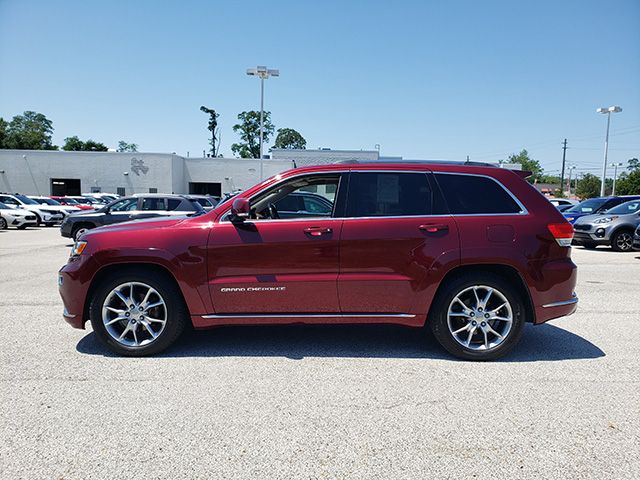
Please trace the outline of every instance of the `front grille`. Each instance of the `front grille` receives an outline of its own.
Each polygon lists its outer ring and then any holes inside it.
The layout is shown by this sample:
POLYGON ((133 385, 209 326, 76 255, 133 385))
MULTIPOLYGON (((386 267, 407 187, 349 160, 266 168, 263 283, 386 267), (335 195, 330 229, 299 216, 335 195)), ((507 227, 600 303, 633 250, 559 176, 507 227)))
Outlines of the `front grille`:
POLYGON ((36 220, 36 219, 35 215, 28 215, 24 217, 26 218, 24 219, 29 220, 36 220))
POLYGON ((591 229, 591 225, 585 224, 574 224, 574 230, 588 231, 591 229))

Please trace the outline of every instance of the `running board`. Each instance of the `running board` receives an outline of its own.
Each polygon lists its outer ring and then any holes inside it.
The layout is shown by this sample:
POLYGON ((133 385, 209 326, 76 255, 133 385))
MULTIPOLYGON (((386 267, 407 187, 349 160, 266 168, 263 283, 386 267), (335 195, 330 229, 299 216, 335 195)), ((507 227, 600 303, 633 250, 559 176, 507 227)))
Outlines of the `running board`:
POLYGON ((360 313, 358 314, 210 314, 200 316, 204 319, 235 319, 258 318, 415 318, 416 314, 388 314, 360 313))

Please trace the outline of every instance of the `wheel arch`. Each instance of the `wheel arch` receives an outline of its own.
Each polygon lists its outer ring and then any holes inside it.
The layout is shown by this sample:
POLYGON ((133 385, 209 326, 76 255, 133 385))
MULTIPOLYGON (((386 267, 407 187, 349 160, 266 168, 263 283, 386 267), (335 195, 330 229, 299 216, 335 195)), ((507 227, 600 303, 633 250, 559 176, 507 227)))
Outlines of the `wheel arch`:
POLYGON ((512 266, 504 264, 482 264, 460 265, 453 268, 446 273, 439 285, 433 300, 429 308, 427 319, 430 317, 432 306, 436 304, 435 300, 441 293, 447 284, 453 279, 461 275, 477 273, 491 273, 502 277, 512 282, 521 294, 528 314, 527 319, 527 323, 535 323, 536 313, 530 291, 520 273, 512 266))
POLYGON ((83 309, 83 319, 89 319, 90 315, 90 308, 91 300, 95 291, 98 287, 101 281, 114 272, 124 272, 129 271, 138 272, 142 271, 151 272, 158 275, 163 276, 173 282, 180 293, 181 299, 188 311, 189 308, 179 283, 167 267, 160 264, 151 262, 137 262, 131 263, 127 262, 126 264, 122 263, 114 263, 106 265, 99 269, 93 277, 86 294, 83 309))

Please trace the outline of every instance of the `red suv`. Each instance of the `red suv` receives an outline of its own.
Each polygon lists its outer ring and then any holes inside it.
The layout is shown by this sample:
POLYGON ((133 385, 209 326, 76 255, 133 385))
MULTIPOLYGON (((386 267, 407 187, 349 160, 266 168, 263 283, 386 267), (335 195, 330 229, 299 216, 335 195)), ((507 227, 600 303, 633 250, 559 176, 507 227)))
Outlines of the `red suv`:
POLYGON ((64 304, 64 319, 79 329, 90 319, 97 337, 118 354, 136 356, 156 354, 175 342, 189 322, 198 329, 224 325, 306 323, 393 323, 413 327, 428 326, 444 348, 461 359, 492 360, 508 352, 520 338, 525 322, 539 324, 576 311, 576 267, 569 256, 573 230, 556 208, 524 180, 525 173, 479 164, 442 162, 356 163, 296 168, 271 178, 199 216, 131 222, 90 230, 74 245, 69 261, 59 272, 59 288, 64 304), (332 209, 314 208, 281 216, 277 206, 286 196, 310 193, 331 202, 332 209))

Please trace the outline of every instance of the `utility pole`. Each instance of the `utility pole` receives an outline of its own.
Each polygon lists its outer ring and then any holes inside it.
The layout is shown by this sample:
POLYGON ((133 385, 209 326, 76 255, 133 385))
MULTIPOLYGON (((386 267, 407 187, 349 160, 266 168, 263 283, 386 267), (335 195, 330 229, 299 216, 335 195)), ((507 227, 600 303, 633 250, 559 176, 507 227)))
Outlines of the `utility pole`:
POLYGON ((621 163, 615 163, 613 164, 614 168, 614 174, 612 192, 611 196, 615 196, 616 185, 617 175, 617 169, 619 166, 623 166, 623 164, 621 163))
MULTIPOLYGON (((561 183, 560 181, 561 188, 561 192, 564 192, 564 182, 565 168, 566 154, 567 144, 567 140, 565 137, 563 144, 562 168, 561 171, 561 183)), ((569 182, 569 190, 570 188, 570 180, 569 182)))

